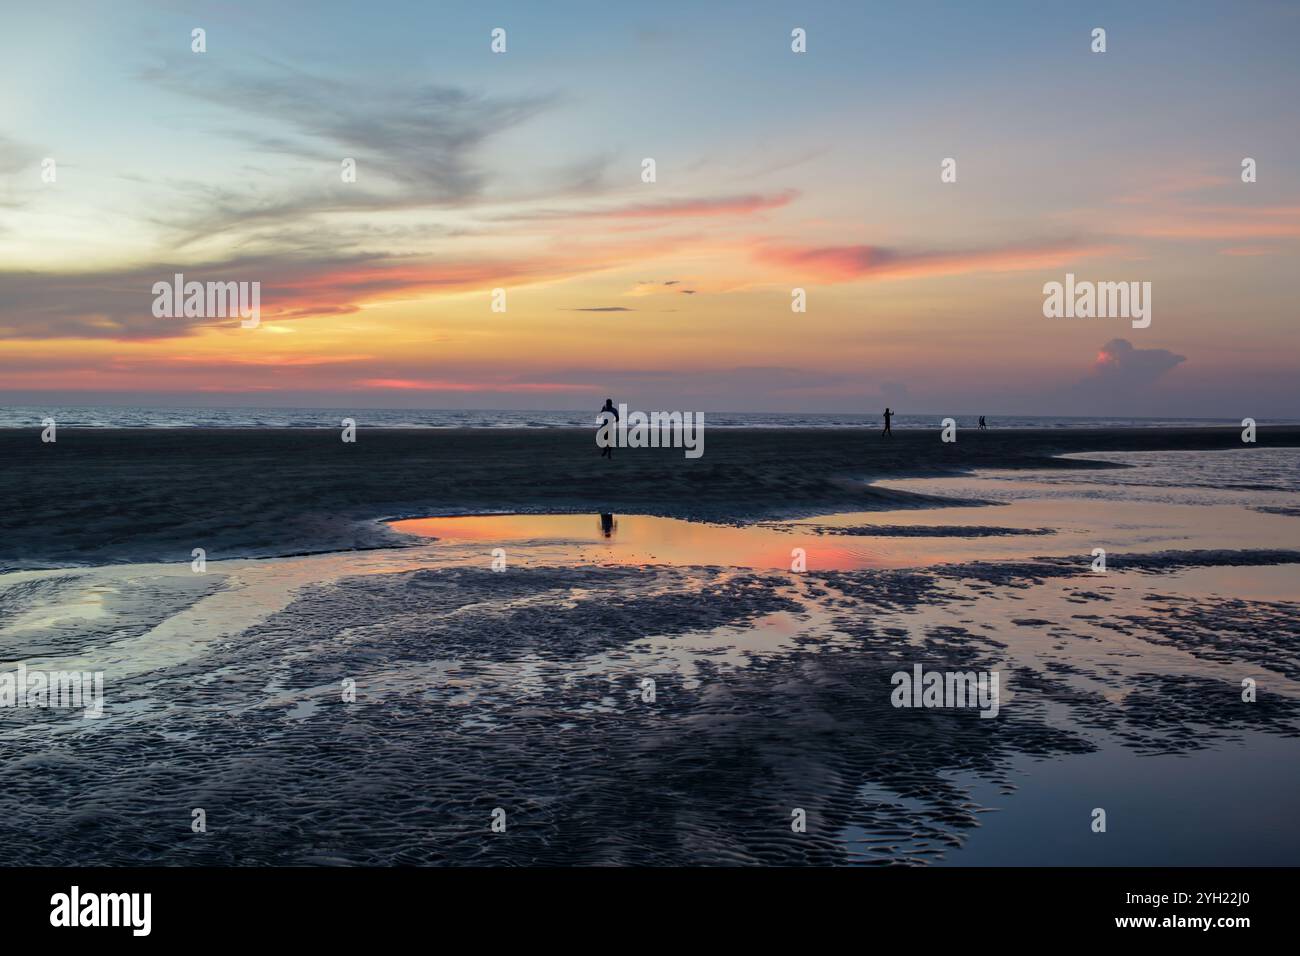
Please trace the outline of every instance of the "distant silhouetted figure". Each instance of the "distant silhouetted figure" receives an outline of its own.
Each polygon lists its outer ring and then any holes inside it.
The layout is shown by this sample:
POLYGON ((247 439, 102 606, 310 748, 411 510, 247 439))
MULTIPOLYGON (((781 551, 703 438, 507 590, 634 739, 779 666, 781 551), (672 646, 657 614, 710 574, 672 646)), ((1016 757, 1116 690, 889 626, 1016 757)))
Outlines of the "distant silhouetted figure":
POLYGON ((987 428, 985 416, 981 415, 979 418, 978 427, 979 430, 986 430, 987 428))
POLYGON ((613 514, 603 513, 600 516, 600 525, 602 533, 605 538, 611 538, 616 527, 613 514))
MULTIPOLYGON (((607 398, 604 406, 597 415, 609 413, 615 422, 618 420, 618 413, 613 404, 612 399, 607 398)), ((601 453, 601 457, 607 457, 612 459, 612 452, 613 448, 611 444, 602 449, 601 453)))
POLYGON ((882 437, 888 435, 892 436, 891 419, 895 413, 894 413, 887 407, 884 412, 884 428, 882 432, 882 437))

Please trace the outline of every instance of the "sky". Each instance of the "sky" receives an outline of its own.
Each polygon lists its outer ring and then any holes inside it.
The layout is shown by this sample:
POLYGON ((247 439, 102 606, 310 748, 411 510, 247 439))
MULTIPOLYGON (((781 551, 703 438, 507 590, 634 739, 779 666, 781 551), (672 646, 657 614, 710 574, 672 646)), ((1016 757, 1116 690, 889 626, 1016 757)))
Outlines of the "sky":
POLYGON ((8 5, 0 50, 0 403, 594 409, 608 396, 646 410, 877 412, 885 402, 903 413, 1300 417, 1295 276, 1300 234, 1300 4, 1292 3, 504 3, 121 3, 8 5), (1151 325, 1135 329, 1127 318, 1045 318, 1043 286, 1070 273, 1083 282, 1151 282, 1151 325), (219 317, 154 317, 154 282, 260 282, 260 324, 219 317), (806 53, 792 52, 793 29, 806 31, 806 53), (806 312, 792 312, 792 289, 805 290, 806 312), (1256 182, 1241 181, 1245 157, 1256 160, 1256 182), (1094 28, 1106 30, 1106 52, 1092 52, 1094 28), (940 180, 946 158, 955 159, 956 182, 940 180), (206 52, 193 52, 193 29, 205 30, 206 52), (495 28, 505 30, 505 53, 491 50, 495 28), (505 311, 493 311, 493 289, 505 290, 505 311), (355 182, 344 182, 343 160, 355 160, 355 182))

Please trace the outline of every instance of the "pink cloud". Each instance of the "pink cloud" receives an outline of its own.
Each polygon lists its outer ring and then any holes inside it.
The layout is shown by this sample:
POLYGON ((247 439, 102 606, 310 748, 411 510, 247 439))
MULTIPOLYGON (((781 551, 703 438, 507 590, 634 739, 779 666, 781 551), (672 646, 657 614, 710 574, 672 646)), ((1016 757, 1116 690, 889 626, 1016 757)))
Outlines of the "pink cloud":
POLYGON ((1022 271, 1062 267, 1081 258, 1115 252, 1115 247, 1072 241, 1059 241, 1037 244, 1029 243, 983 249, 911 252, 869 245, 819 246, 763 246, 754 255, 762 262, 825 282, 846 282, 869 278, 891 279, 949 275, 977 272, 1022 271))

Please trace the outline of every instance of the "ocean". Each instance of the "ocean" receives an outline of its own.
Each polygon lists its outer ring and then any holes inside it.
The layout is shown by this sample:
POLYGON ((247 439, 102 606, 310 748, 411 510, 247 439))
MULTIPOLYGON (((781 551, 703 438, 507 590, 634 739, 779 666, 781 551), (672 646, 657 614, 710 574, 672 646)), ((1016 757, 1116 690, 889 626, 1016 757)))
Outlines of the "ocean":
MULTIPOLYGON (((0 428, 38 427, 49 416, 61 427, 134 428, 313 428, 338 428, 343 418, 353 418, 359 426, 386 428, 541 428, 594 427, 597 410, 503 410, 252 407, 50 406, 0 406, 0 428)), ((882 425, 880 414, 784 412, 705 412, 705 424, 715 428, 876 428, 882 425)), ((1009 416, 985 415, 990 428, 1058 428, 1063 429, 1240 426, 1240 419, 1040 416, 1009 416)), ((936 428, 949 413, 897 414, 892 422, 895 429, 936 428)), ((978 414, 952 414, 960 429, 976 427, 978 414)), ((1299 419, 1269 419, 1259 424, 1300 424, 1299 419)))

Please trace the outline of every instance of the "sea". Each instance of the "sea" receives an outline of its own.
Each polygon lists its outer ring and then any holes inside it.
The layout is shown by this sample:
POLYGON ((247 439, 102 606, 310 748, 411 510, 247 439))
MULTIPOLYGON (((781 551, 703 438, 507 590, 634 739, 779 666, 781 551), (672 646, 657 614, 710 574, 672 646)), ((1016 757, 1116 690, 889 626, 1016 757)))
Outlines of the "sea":
MULTIPOLYGON (((386 428, 549 428, 594 427, 597 410, 508 410, 258 407, 89 406, 0 406, 0 428, 40 427, 44 419, 51 418, 61 427, 133 428, 311 428, 338 428, 343 418, 353 418, 359 426, 386 428)), ((706 426, 724 428, 869 428, 882 426, 881 414, 785 412, 704 412, 706 426)), ((985 415, 990 428, 1029 428, 1091 429, 1100 428, 1241 426, 1241 419, 985 415)), ((948 414, 895 414, 893 428, 936 428, 948 414)), ((979 415, 952 415, 960 428, 975 427, 979 415)), ((1269 419, 1258 424, 1300 425, 1300 419, 1269 419)))

